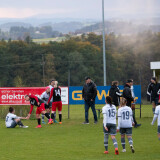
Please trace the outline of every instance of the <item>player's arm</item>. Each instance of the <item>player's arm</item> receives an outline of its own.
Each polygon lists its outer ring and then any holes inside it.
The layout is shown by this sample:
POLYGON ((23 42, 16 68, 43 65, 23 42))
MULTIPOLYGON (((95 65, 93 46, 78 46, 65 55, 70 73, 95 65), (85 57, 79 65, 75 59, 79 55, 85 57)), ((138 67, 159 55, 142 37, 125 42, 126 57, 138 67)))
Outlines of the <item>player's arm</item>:
POLYGON ((118 120, 117 133, 119 131, 121 122, 121 116, 122 118, 121 113, 119 108, 118 113, 118 120))
POLYGON ((130 114, 132 125, 133 127, 135 124, 133 118, 133 112, 131 108, 130 110, 130 114))
POLYGON ((29 119, 31 114, 33 110, 33 107, 35 106, 31 105, 29 114, 28 115, 26 118, 27 119, 29 119))
POLYGON ((47 104, 49 104, 50 101, 53 96, 53 92, 54 88, 52 88, 49 99, 48 100, 47 104))
POLYGON ((156 107, 155 113, 151 124, 152 126, 156 120, 158 116, 159 112, 156 107))
POLYGON ((105 130, 109 131, 108 130, 107 126, 106 128, 107 120, 107 114, 104 109, 103 107, 102 109, 103 119, 103 123, 105 130))

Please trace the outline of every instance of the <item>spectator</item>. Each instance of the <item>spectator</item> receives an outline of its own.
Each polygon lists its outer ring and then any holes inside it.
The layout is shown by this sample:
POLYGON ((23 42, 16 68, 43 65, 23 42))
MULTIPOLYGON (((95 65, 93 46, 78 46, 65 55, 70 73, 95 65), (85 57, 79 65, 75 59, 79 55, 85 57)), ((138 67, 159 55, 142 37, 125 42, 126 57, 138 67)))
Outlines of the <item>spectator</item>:
POLYGON ((152 109, 153 113, 154 114, 156 106, 158 105, 159 93, 160 88, 160 84, 158 83, 157 82, 156 77, 152 77, 151 80, 150 84, 148 86, 147 93, 147 97, 149 98, 147 98, 150 102, 151 100, 152 105, 152 109))
MULTIPOLYGON (((127 106, 131 107, 131 103, 134 102, 134 98, 132 96, 131 87, 133 84, 133 80, 129 79, 131 80, 127 80, 126 84, 125 84, 123 92, 123 96, 127 101, 126 107, 127 106)), ((136 128, 140 126, 141 126, 141 124, 137 124, 137 122, 135 118, 135 115, 133 115, 133 119, 135 126, 134 127, 136 128)))
POLYGON ((97 91, 96 84, 92 81, 90 77, 85 77, 85 83, 83 87, 82 94, 83 100, 84 98, 85 106, 85 122, 82 124, 89 124, 88 113, 90 107, 91 107, 94 117, 94 123, 96 124, 98 122, 97 118, 97 114, 95 108, 95 99, 97 95, 97 91))
POLYGON ((118 106, 116 107, 120 106, 120 98, 122 95, 120 92, 119 87, 118 89, 119 82, 118 81, 114 81, 113 80, 112 85, 109 91, 109 95, 112 99, 112 103, 116 106, 118 106))

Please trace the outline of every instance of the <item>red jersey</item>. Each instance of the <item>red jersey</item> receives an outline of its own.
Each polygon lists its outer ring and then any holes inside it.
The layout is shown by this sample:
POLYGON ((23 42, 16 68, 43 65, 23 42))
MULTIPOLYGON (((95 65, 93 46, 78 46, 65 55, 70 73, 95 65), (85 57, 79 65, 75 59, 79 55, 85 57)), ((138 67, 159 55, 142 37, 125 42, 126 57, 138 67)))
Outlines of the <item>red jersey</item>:
POLYGON ((38 96, 33 95, 29 95, 30 100, 30 104, 31 106, 29 114, 31 114, 33 110, 34 105, 35 106, 40 107, 41 104, 42 103, 44 102, 37 97, 38 96), (40 104, 40 105, 38 105, 38 101, 40 104))

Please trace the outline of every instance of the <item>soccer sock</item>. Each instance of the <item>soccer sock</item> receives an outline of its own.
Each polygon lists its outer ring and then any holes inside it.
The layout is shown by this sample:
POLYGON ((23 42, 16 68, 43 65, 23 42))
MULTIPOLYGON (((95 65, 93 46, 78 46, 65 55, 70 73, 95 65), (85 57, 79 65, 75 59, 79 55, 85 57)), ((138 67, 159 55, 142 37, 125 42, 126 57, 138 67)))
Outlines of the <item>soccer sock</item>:
POLYGON ((118 144, 116 138, 113 138, 112 140, 115 148, 118 148, 118 144))
POLYGON ((62 114, 59 114, 59 122, 63 121, 62 120, 62 114))
POLYGON ((42 114, 42 122, 44 122, 44 114, 42 114))
POLYGON ((155 108, 152 108, 153 114, 155 113, 155 108))
POLYGON ((108 134, 104 134, 104 146, 106 151, 108 151, 108 134))
POLYGON ((41 119, 39 118, 36 120, 38 121, 38 125, 41 125, 41 119))
POLYGON ((54 113, 51 114, 51 119, 54 119, 54 113))
POLYGON ((133 145, 133 141, 132 138, 128 138, 128 139, 130 146, 133 145))
POLYGON ((49 119, 50 119, 50 115, 49 117, 48 113, 45 113, 45 116, 49 119))
POLYGON ((121 140, 122 148, 125 149, 125 138, 121 138, 121 140))
POLYGON ((17 124, 20 126, 24 126, 22 122, 20 120, 17 124))

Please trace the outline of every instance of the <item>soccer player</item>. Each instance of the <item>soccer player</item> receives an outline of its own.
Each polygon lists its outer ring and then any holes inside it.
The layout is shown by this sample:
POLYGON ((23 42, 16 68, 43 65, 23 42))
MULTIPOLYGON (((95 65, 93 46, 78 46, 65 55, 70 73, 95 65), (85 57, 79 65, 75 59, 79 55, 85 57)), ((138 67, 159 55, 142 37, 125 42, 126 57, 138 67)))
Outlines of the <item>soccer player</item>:
POLYGON ((36 106, 37 108, 36 113, 36 117, 38 122, 38 126, 35 128, 41 128, 41 120, 40 115, 41 113, 45 115, 49 120, 50 118, 50 117, 46 111, 45 110, 45 105, 42 100, 41 100, 37 97, 34 95, 26 95, 25 98, 26 101, 30 101, 30 105, 31 105, 30 111, 27 117, 25 118, 29 119, 31 114, 33 110, 33 107, 36 106))
POLYGON ((132 109, 130 107, 126 106, 127 102, 127 100, 126 99, 122 97, 120 103, 121 106, 118 110, 118 125, 117 130, 118 132, 120 128, 121 140, 122 148, 123 148, 122 152, 126 152, 125 143, 125 135, 127 136, 128 140, 132 153, 136 152, 135 151, 133 146, 132 133, 132 124, 134 124, 133 121, 132 109))
POLYGON ((59 86, 58 88, 58 81, 55 81, 54 89, 53 87, 51 91, 51 93, 48 101, 48 105, 50 101, 53 96, 52 109, 52 111, 51 118, 48 124, 52 124, 54 119, 55 119, 55 116, 56 108, 58 108, 59 118, 59 124, 62 124, 62 107, 61 94, 61 90, 59 86))
POLYGON ((51 92, 52 88, 54 88, 55 82, 55 80, 51 80, 50 83, 49 88, 50 86, 50 90, 51 92))
MULTIPOLYGON (((50 88, 48 85, 45 90, 41 95, 40 99, 45 103, 45 107, 46 111, 49 115, 50 117, 51 106, 52 108, 52 103, 51 102, 47 105, 48 100, 50 96, 50 88)), ((44 120, 44 114, 42 114, 42 124, 46 124, 44 120)))
POLYGON ((103 123, 104 139, 104 143, 105 149, 104 153, 107 154, 108 154, 108 143, 109 133, 111 136, 111 138, 113 142, 115 149, 115 154, 117 155, 119 154, 117 141, 115 137, 116 133, 116 106, 112 104, 112 100, 110 96, 107 96, 106 99, 106 105, 102 108, 103 118, 103 123))
POLYGON ((27 119, 24 117, 19 117, 14 114, 15 113, 15 109, 13 107, 9 107, 9 112, 6 117, 5 122, 7 128, 15 128, 17 125, 18 123, 19 127, 24 128, 28 128, 28 126, 24 126, 22 122, 21 123, 21 119, 27 119))
MULTIPOLYGON (((158 138, 160 141, 160 105, 158 105, 155 110, 155 113, 151 124, 152 126, 158 117, 157 123, 158 127, 158 138)), ((158 101, 160 104, 160 94, 159 97, 159 101, 158 101)))

